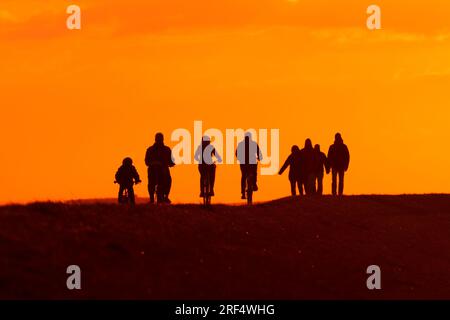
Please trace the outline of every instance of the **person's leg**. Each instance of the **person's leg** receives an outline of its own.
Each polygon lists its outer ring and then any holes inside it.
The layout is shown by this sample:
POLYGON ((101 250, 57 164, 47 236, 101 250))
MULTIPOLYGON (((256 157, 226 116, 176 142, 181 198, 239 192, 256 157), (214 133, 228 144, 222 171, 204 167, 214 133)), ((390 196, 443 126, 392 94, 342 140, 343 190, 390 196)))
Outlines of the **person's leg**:
POLYGON ((121 185, 120 184, 118 195, 118 203, 121 204, 122 202, 122 195, 125 188, 121 185))
POLYGON ((299 188, 300 194, 302 197, 305 193, 306 192, 305 187, 305 180, 303 176, 299 178, 299 188))
POLYGON ((333 169, 332 170, 332 195, 334 195, 335 197, 336 193, 337 181, 336 182, 337 178, 337 172, 338 174, 337 170, 333 169))
POLYGON ((313 172, 310 176, 310 192, 312 195, 316 193, 316 177, 314 173, 313 172))
POLYGON ((165 178, 163 172, 161 168, 158 168, 154 170, 155 176, 156 193, 157 197, 157 202, 160 203, 164 202, 165 194, 165 178))
POLYGON ((246 182, 247 174, 247 170, 245 165, 240 165, 241 175, 241 191, 242 197, 245 197, 246 182))
POLYGON ((289 179, 290 183, 291 190, 291 194, 292 196, 296 196, 296 180, 294 179, 289 179))
POLYGON ((128 189, 128 193, 129 201, 131 205, 135 205, 135 197, 134 190, 133 186, 131 186, 126 189, 128 189))
POLYGON ((161 200, 161 202, 167 202, 168 196, 170 192, 171 184, 171 180, 169 168, 161 167, 158 173, 159 174, 158 183, 158 189, 159 197, 161 200))
POLYGON ((253 176, 253 183, 254 181, 253 186, 253 190, 256 191, 258 190, 257 181, 257 164, 251 164, 251 168, 253 176))
POLYGON ((317 177, 317 193, 318 195, 322 195, 323 193, 323 174, 319 174, 317 177))
POLYGON ((203 173, 202 166, 200 165, 198 165, 198 169, 200 176, 200 197, 203 197, 204 196, 203 185, 203 173))
POLYGON ((148 187, 148 191, 151 204, 152 203, 154 203, 155 187, 155 185, 151 182, 149 182, 148 187))
POLYGON ((314 175, 310 174, 308 174, 306 178, 305 185, 305 191, 306 195, 310 195, 314 193, 313 192, 314 186, 313 188, 314 180, 314 175))
POLYGON ((211 190, 211 194, 209 195, 213 196, 215 195, 214 190, 215 181, 216 165, 211 165, 210 168, 210 176, 211 190))
POLYGON ((165 198, 168 199, 169 197, 169 196, 171 189, 172 184, 172 180, 169 169, 167 169, 167 176, 166 183, 165 194, 165 198))
POLYGON ((161 185, 157 184, 155 188, 156 200, 157 203, 162 203, 163 201, 163 194, 162 190, 161 185))
POLYGON ((149 167, 148 172, 148 191, 151 203, 154 203, 154 198, 156 185, 155 176, 151 171, 149 167))
POLYGON ((339 173, 339 195, 343 195, 344 185, 344 178, 345 172, 344 170, 340 170, 339 173))

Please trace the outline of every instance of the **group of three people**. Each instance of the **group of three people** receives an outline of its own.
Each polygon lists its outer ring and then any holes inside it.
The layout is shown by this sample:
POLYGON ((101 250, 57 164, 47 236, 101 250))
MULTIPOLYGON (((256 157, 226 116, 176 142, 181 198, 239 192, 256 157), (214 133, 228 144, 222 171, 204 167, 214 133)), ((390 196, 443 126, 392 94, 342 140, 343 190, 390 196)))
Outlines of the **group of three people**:
MULTIPOLYGON (((162 133, 157 133, 155 137, 155 143, 146 150, 145 162, 148 167, 148 190, 151 204, 155 202, 155 193, 157 203, 170 203, 169 195, 172 183, 172 179, 170 173, 170 168, 175 165, 170 148, 164 144, 164 138, 162 133)), ((241 188, 242 198, 245 199, 245 193, 247 176, 252 175, 253 187, 253 191, 257 191, 257 161, 262 160, 262 154, 259 147, 256 142, 251 139, 251 134, 247 133, 243 141, 240 142, 236 150, 236 155, 240 164, 242 178, 241 179, 241 188)), ((209 192, 209 196, 214 196, 214 186, 215 180, 216 162, 221 163, 222 159, 220 155, 211 143, 209 136, 204 136, 194 155, 194 159, 199 163, 198 168, 200 175, 200 197, 204 196, 203 180, 207 174, 209 177, 210 188, 208 188, 209 192)))
POLYGON ((344 187, 344 176, 349 166, 350 156, 348 148, 344 143, 341 135, 337 132, 334 143, 329 147, 328 156, 320 150, 320 145, 316 144, 313 149, 312 143, 310 139, 306 139, 304 148, 300 150, 297 145, 292 146, 291 153, 279 171, 280 176, 289 166, 289 180, 291 184, 291 193, 294 197, 298 188, 300 195, 306 194, 308 195, 317 194, 322 195, 323 191, 323 183, 324 173, 332 172, 332 195, 338 194, 342 196, 344 187), (339 177, 339 185, 337 191, 337 181, 339 177))
MULTIPOLYGON (((327 156, 320 151, 320 146, 316 145, 314 150, 310 139, 306 140, 304 149, 300 150, 297 146, 292 146, 292 152, 278 173, 281 174, 290 166, 289 177, 292 195, 296 195, 296 188, 302 195, 304 190, 306 194, 323 194, 323 184, 324 168, 328 174, 331 168, 333 180, 331 193, 336 194, 337 177, 339 177, 339 195, 343 193, 344 174, 348 167, 350 158, 347 146, 343 142, 340 134, 336 134, 334 143, 330 148, 327 156)), ((148 190, 151 204, 155 202, 155 193, 157 203, 170 203, 169 195, 171 190, 172 180, 169 169, 175 165, 170 148, 164 144, 164 135, 158 132, 155 136, 155 143, 147 149, 145 160, 148 170, 148 190)), ((241 198, 246 199, 247 177, 251 177, 253 191, 257 191, 257 163, 262 160, 262 153, 258 145, 252 138, 251 134, 247 133, 244 139, 238 145, 235 153, 240 165, 241 175, 241 198)), ((211 186, 209 195, 213 197, 215 180, 216 162, 222 163, 220 155, 212 145, 209 137, 204 136, 201 143, 195 152, 194 159, 199 163, 198 168, 200 175, 200 197, 204 197, 203 180, 208 173, 211 186)), ((123 190, 128 190, 128 199, 134 204, 134 195, 133 184, 142 182, 130 158, 125 158, 122 165, 116 173, 116 181, 120 184, 119 195, 119 202, 121 202, 123 190)))

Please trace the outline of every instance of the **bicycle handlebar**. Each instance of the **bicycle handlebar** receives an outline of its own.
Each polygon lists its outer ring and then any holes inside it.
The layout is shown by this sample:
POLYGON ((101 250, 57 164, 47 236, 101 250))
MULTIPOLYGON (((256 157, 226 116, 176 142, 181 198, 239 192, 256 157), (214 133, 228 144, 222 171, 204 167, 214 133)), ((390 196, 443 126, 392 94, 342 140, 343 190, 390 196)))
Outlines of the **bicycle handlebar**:
MULTIPOLYGON (((139 181, 133 181, 133 184, 138 184, 142 182, 142 180, 137 180, 139 181)), ((121 184, 119 182, 115 180, 114 183, 115 184, 121 184)))

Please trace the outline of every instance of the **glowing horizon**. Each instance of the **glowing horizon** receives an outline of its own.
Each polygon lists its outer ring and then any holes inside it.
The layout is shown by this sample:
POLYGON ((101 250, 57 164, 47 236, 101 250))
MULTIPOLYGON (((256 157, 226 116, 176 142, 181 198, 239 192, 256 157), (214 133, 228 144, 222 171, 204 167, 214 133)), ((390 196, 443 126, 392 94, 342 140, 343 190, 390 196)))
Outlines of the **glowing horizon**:
MULTIPOLYGON (((34 0, 15 1, 4 0, 0 6, 0 67, 3 75, 0 81, 3 117, 0 131, 3 143, 0 157, 1 203, 115 197, 117 186, 113 184, 114 174, 124 157, 132 156, 144 183, 135 187, 138 197, 146 197, 146 168, 143 160, 146 148, 151 145, 155 132, 162 131, 170 148, 170 133, 177 128, 191 128, 194 120, 203 120, 205 128, 280 128, 280 166, 284 162, 293 144, 302 145, 308 136, 326 152, 336 132, 341 132, 351 154, 350 168, 346 180, 346 194, 450 193, 449 151, 445 147, 450 135, 447 125, 450 118, 448 87, 450 80, 450 30, 448 23, 450 4, 437 0, 430 0, 425 7, 421 1, 376 1, 382 10, 382 30, 370 31, 366 28, 366 7, 372 3, 359 0, 347 0, 337 3, 321 0, 304 0, 293 3, 287 0, 197 1, 165 0, 96 1, 78 0, 72 2, 82 7, 82 31, 69 31, 65 26, 67 1, 58 0, 40 1, 34 0)), ((171 199, 176 202, 199 202, 198 172, 195 164, 172 168, 173 185, 171 199)), ((218 166, 215 202, 239 203, 239 166, 218 166)), ((290 195, 287 173, 282 176, 264 176, 259 179, 260 190, 254 197, 258 202, 290 195)), ((326 176, 324 190, 330 193, 330 176, 326 176)))

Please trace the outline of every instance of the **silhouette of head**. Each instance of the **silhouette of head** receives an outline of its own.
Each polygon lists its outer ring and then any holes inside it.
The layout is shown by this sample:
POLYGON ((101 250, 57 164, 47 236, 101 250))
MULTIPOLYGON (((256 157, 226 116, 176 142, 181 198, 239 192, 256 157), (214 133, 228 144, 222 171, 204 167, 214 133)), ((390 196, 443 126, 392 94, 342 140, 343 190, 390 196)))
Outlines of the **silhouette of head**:
POLYGON ((245 140, 247 141, 252 140, 252 133, 250 132, 246 132, 245 135, 245 140))
POLYGON ((206 135, 202 137, 202 144, 205 145, 209 145, 211 142, 211 140, 209 136, 206 135))
POLYGON ((163 144, 164 140, 164 137, 162 133, 158 132, 157 134, 156 132, 155 138, 155 142, 158 144, 163 144))
POLYGON ((336 133, 335 136, 335 142, 343 142, 343 140, 340 133, 336 133))
POLYGON ((133 163, 132 159, 130 157, 126 157, 125 159, 124 157, 122 164, 125 166, 131 166, 133 163))
POLYGON ((293 145, 291 148, 291 152, 294 153, 301 151, 300 150, 298 146, 297 145, 293 145))
POLYGON ((314 147, 315 150, 319 152, 320 152, 320 145, 318 144, 317 143, 314 147))
POLYGON ((312 143, 311 138, 310 140, 309 138, 305 140, 305 149, 312 149, 312 143))

